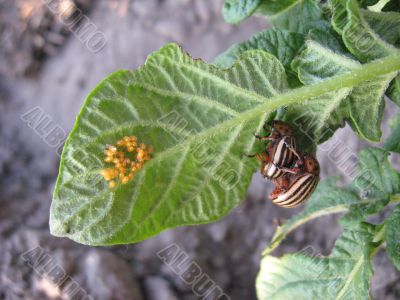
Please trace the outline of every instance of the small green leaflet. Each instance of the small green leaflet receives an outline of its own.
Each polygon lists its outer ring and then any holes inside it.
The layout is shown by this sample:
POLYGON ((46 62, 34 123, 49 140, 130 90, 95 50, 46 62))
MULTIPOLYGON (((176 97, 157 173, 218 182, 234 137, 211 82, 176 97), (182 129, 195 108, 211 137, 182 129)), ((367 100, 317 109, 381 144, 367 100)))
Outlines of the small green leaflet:
POLYGON ((225 19, 229 23, 235 24, 244 20, 256 12, 259 13, 270 16, 278 14, 288 9, 297 2, 301 2, 301 0, 278 0, 280 1, 272 0, 225 0, 223 6, 222 13, 225 19))
POLYGON ((312 256, 300 253, 288 254, 280 258, 267 256, 262 259, 260 271, 257 278, 256 285, 258 300, 264 300, 296 299, 300 300, 317 299, 337 300, 370 299, 369 289, 372 272, 370 258, 377 245, 372 242, 377 229, 371 225, 363 224, 357 228, 345 228, 341 237, 337 240, 330 256, 325 257, 314 252, 312 256))
POLYGON ((307 34, 311 29, 316 28, 320 28, 325 25, 326 21, 324 20, 323 13, 320 6, 319 1, 313 0, 299 0, 301 1, 296 1, 296 3, 280 13, 276 15, 269 17, 274 27, 287 30, 298 33, 307 34))
POLYGON ((263 50, 273 55, 282 63, 285 68, 286 73, 288 77, 288 82, 290 87, 295 87, 301 85, 296 75, 291 68, 291 62, 298 53, 304 43, 304 35, 297 33, 273 28, 259 33, 255 35, 247 41, 234 45, 217 57, 214 62, 221 67, 231 67, 241 54, 249 50, 263 50))

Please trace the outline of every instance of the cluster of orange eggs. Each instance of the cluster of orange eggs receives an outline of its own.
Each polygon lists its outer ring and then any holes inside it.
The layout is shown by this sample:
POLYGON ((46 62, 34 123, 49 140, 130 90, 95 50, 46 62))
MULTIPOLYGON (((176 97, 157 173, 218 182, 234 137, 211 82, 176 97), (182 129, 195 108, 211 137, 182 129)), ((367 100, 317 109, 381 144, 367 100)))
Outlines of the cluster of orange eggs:
POLYGON ((142 168, 143 164, 151 158, 150 155, 155 149, 151 146, 148 147, 143 143, 138 144, 137 137, 133 136, 125 136, 114 145, 108 145, 104 152, 105 156, 104 161, 108 163, 112 163, 114 166, 110 168, 103 169, 101 173, 105 180, 109 182, 109 187, 113 189, 116 185, 118 180, 123 184, 127 183, 133 178, 135 173, 142 168))

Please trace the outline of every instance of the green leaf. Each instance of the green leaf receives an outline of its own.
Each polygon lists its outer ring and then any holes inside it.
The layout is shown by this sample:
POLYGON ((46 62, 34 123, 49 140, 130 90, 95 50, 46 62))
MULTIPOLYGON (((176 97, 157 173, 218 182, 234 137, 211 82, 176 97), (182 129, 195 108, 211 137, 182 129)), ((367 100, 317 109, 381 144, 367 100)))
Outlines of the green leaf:
POLYGON ((263 252, 263 256, 269 254, 279 246, 281 242, 285 239, 287 235, 303 224, 319 217, 330 214, 347 212, 350 206, 360 202, 358 195, 352 191, 345 189, 341 189, 336 185, 337 178, 333 177, 320 183, 315 191, 307 203, 305 208, 299 213, 295 215, 282 225, 278 227, 270 243, 263 252))
POLYGON ((379 197, 388 196, 400 192, 400 175, 392 166, 388 159, 390 153, 386 150, 378 148, 369 147, 362 150, 359 155, 360 165, 359 170, 359 174, 356 179, 352 184, 352 189, 360 191, 368 191, 368 195, 363 196, 367 198, 371 196, 379 197))
MULTIPOLYGON (((347 5, 348 0, 329 0, 329 5, 332 12, 332 17, 331 22, 334 28, 338 33, 342 34, 343 30, 346 26, 348 22, 348 15, 346 7, 347 5)), ((363 0, 358 3, 363 7, 371 6, 377 3, 379 1, 377 0, 363 0)))
MULTIPOLYGON (((400 46, 400 19, 399 6, 399 2, 392 1, 387 4, 387 8, 395 10, 396 8, 397 12, 393 12, 377 13, 369 12, 366 16, 368 21, 371 26, 380 36, 383 39, 387 42, 398 47, 400 46)), ((391 83, 387 94, 393 102, 400 106, 400 75, 398 75, 391 83)))
POLYGON ((247 41, 234 45, 217 57, 214 62, 219 66, 227 68, 232 66, 242 53, 249 50, 263 50, 273 55, 282 63, 289 78, 289 86, 298 86, 299 84, 296 74, 292 70, 290 65, 293 59, 297 54, 304 42, 304 35, 285 30, 273 29, 269 29, 255 35, 247 41))
POLYGON ((326 24, 320 28, 315 28, 310 31, 308 35, 308 40, 312 40, 318 43, 322 46, 329 49, 337 54, 341 54, 350 58, 355 58, 351 56, 345 48, 342 41, 341 42, 341 37, 337 34, 329 24, 326 24))
POLYGON ((333 27, 338 33, 342 34, 343 30, 347 23, 347 15, 346 4, 347 0, 329 0, 329 4, 331 8, 332 13, 332 17, 331 22, 333 27))
POLYGON ((263 1, 264 0, 225 0, 223 6, 222 10, 222 14, 226 21, 226 22, 230 23, 235 24, 239 23, 253 14, 263 1))
MULTIPOLYGON (((383 96, 389 83, 396 74, 392 73, 367 82, 351 89, 345 88, 322 96, 305 105, 295 105, 289 108, 285 117, 289 121, 305 133, 304 137, 309 141, 303 141, 302 144, 309 144, 310 140, 318 144, 328 139, 335 131, 335 130, 343 125, 344 120, 348 120, 357 134, 366 139, 372 141, 379 141, 381 136, 380 126, 382 121, 384 105, 383 96)), ((292 67, 298 74, 299 78, 302 83, 307 85, 316 83, 328 78, 349 72, 353 69, 358 67, 359 63, 340 53, 339 42, 329 42, 337 44, 332 50, 323 46, 318 42, 313 40, 307 40, 305 44, 305 48, 293 62, 292 67)), ((333 35, 330 40, 334 40, 333 35)))
POLYGON ((259 8, 259 12, 265 15, 269 16, 273 16, 277 14, 282 13, 285 11, 289 10, 298 3, 302 1, 303 0, 278 0, 280 1, 272 0, 264 0, 259 8))
POLYGON ((190 57, 173 43, 150 55, 145 65, 135 71, 120 71, 107 78, 89 94, 66 143, 62 156, 59 175, 54 193, 50 218, 51 234, 68 237, 82 243, 94 245, 107 245, 136 242, 152 236, 166 229, 178 226, 212 222, 226 214, 244 198, 253 173, 258 163, 243 156, 253 148, 254 140, 252 133, 262 126, 267 115, 281 107, 304 101, 337 89, 340 83, 342 88, 348 88, 400 68, 400 55, 390 57, 356 68, 345 74, 334 77, 313 85, 293 90, 287 90, 284 68, 275 57, 262 51, 248 51, 231 69, 222 70, 190 57), (139 140, 155 148, 154 156, 128 184, 109 189, 99 173, 107 166, 102 160, 105 146, 114 143, 124 135, 136 135, 139 140), (168 117, 171 113, 178 116, 181 125, 174 125, 168 117))
POLYGON ((390 259, 398 270, 400 271, 400 205, 397 205, 390 215, 385 221, 386 229, 385 234, 385 238, 387 245, 387 253, 390 259))
POLYGON ((391 134, 385 143, 384 148, 389 151, 400 153, 400 114, 395 115, 390 121, 391 134))
POLYGON ((365 20, 373 31, 383 40, 387 43, 393 45, 400 46, 400 13, 396 12, 375 12, 367 10, 362 10, 362 14, 365 20))
POLYGON ((389 153, 385 150, 376 148, 365 148, 360 153, 357 173, 349 161, 340 162, 340 165, 348 164, 345 170, 348 176, 354 178, 352 185, 348 187, 339 188, 336 183, 337 178, 330 178, 320 183, 302 211, 291 218, 285 223, 277 229, 268 247, 264 250, 263 255, 267 255, 277 248, 287 235, 303 224, 321 216, 337 213, 349 212, 342 220, 342 224, 352 224, 357 223, 363 220, 368 216, 376 213, 383 209, 390 199, 390 195, 400 192, 400 177, 397 171, 393 169, 388 160, 389 153))
POLYGON ((283 67, 274 57, 263 52, 249 52, 230 71, 223 71, 191 58, 174 45, 169 45, 149 57, 145 66, 134 72, 122 71, 110 76, 93 91, 87 99, 63 154, 59 179, 54 195, 51 218, 51 231, 57 235, 65 235, 79 242, 90 244, 110 244, 135 242, 156 234, 165 229, 179 225, 209 222, 226 214, 243 199, 257 163, 244 158, 244 154, 250 152, 254 142, 253 131, 263 125, 265 115, 261 113, 242 121, 238 120, 224 129, 220 124, 239 116, 243 112, 286 90, 286 81, 283 67), (101 160, 105 145, 114 143, 123 136, 135 134, 141 142, 154 145, 157 155, 143 167, 134 181, 110 190, 98 172, 107 167, 101 160), (249 76, 254 73, 260 75, 260 80, 254 83, 249 76), (93 159, 81 161, 82 152, 93 159), (93 189, 93 176, 97 177, 96 185, 93 189))
POLYGON ((390 153, 383 149, 369 147, 361 151, 359 155, 359 171, 357 176, 349 187, 350 190, 360 195, 362 201, 350 207, 349 213, 342 218, 342 224, 350 224, 355 223, 366 218, 366 216, 380 212, 389 202, 392 195, 400 192, 400 174, 393 168, 388 159, 390 153))
POLYGON ((298 1, 287 9, 278 14, 270 18, 274 27, 291 31, 305 34, 313 28, 318 28, 324 25, 326 22, 323 18, 323 14, 321 9, 319 5, 319 1, 311 0, 302 0, 298 1))
MULTIPOLYGON (((366 148, 360 152, 359 161, 359 170, 352 184, 347 188, 337 188, 336 179, 332 178, 320 184, 312 196, 304 210, 279 228, 273 238, 271 243, 264 252, 261 269, 257 279, 257 291, 259 299, 319 299, 323 297, 329 299, 369 299, 369 284, 372 274, 370 260, 376 252, 382 241, 382 234, 384 227, 363 223, 368 216, 379 212, 387 205, 392 196, 400 192, 400 174, 392 168, 388 160, 389 151, 376 148, 366 148), (291 231, 312 219, 328 214, 348 211, 341 221, 345 231, 337 241, 330 257, 310 256, 298 253, 276 258, 269 255, 291 231)), ((398 228, 390 233, 393 242, 398 240, 398 228)), ((395 226, 400 227, 399 223, 394 222, 395 226)), ((348 172, 353 173, 351 167, 348 172)))
POLYGON ((222 13, 225 19, 229 23, 236 24, 244 20, 256 12, 264 15, 271 16, 281 13, 289 9, 297 3, 303 0, 282 0, 278 1, 274 0, 225 0, 223 6, 222 13))
MULTIPOLYGON (((347 6, 348 22, 344 28, 343 33, 343 39, 349 51, 357 57, 360 61, 364 62, 394 54, 400 51, 380 37, 378 33, 374 31, 364 18, 356 0, 348 0, 347 6)), ((381 32, 391 32, 386 29, 375 24, 374 28, 379 28, 381 32)), ((374 13, 369 13, 370 18, 374 13)))
POLYGON ((337 241, 329 257, 323 257, 319 255, 310 256, 303 254, 289 254, 279 258, 267 256, 262 259, 261 268, 257 278, 256 285, 258 300, 269 299, 267 300, 280 299, 296 299, 300 300, 313 299, 370 299, 369 291, 372 274, 372 269, 370 259, 377 246, 373 243, 374 234, 376 230, 372 225, 363 224, 356 229, 345 229, 342 235, 337 241))

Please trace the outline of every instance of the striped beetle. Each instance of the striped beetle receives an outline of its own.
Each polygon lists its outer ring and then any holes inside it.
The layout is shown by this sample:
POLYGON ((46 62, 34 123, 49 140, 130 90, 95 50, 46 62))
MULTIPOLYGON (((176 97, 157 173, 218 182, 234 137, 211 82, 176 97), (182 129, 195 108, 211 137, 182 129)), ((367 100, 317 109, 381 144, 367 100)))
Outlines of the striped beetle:
POLYGON ((305 202, 311 195, 315 189, 319 181, 320 168, 317 160, 310 155, 302 155, 302 158, 296 162, 293 168, 283 168, 282 171, 286 173, 280 179, 275 190, 271 193, 270 198, 272 202, 282 207, 293 208, 305 202))
MULTIPOLYGON (((271 122, 272 131, 269 136, 264 136, 255 135, 255 137, 261 140, 265 140, 270 141, 265 150, 260 154, 253 155, 260 161, 261 165, 260 171, 264 178, 272 180, 275 180, 283 175, 282 168, 288 167, 293 163, 295 155, 299 160, 301 158, 297 153, 296 148, 296 144, 292 128, 287 124, 282 121, 275 120, 271 122)), ((264 125, 264 130, 268 131, 265 127, 264 125)))

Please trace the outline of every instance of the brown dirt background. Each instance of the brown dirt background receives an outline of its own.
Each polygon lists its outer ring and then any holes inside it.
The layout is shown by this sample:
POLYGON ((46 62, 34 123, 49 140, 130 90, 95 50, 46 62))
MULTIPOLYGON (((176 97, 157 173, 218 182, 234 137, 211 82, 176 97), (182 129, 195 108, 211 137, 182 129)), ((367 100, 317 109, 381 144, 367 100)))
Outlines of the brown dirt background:
MULTIPOLYGON (((151 300, 198 299, 187 285, 156 257, 156 253, 173 242, 178 245, 233 299, 256 299, 254 285, 262 251, 274 233, 274 219, 286 219, 297 211, 278 208, 265 200, 270 188, 256 173, 246 199, 225 218, 213 224, 170 230, 139 244, 113 247, 89 247, 64 239, 51 237, 48 227, 48 216, 52 192, 57 174, 59 158, 55 149, 49 146, 19 118, 27 111, 38 105, 60 127, 69 133, 86 94, 103 78, 117 69, 133 69, 143 64, 147 55, 169 42, 177 42, 193 56, 212 62, 213 58, 232 44, 248 38, 269 25, 263 18, 254 17, 238 26, 227 25, 220 14, 222 0, 127 0, 99 1, 81 0, 75 2, 106 35, 108 42, 100 53, 92 53, 58 21, 40 0, 0 1, 0 245, 0 299, 72 299, 48 278, 35 273, 21 258, 22 253, 39 245, 83 288, 95 299, 147 299, 151 300)), ((289 237, 274 254, 278 256, 312 246, 316 253, 328 254, 341 229, 337 224, 337 216, 330 216, 306 224, 289 237)), ((400 274, 391 266, 383 252, 374 259, 373 297, 379 300, 400 299, 400 274)), ((347 127, 335 135, 356 153, 364 146, 347 127)), ((318 155, 322 164, 323 176, 343 174, 329 159, 330 152, 320 151, 318 155)))

